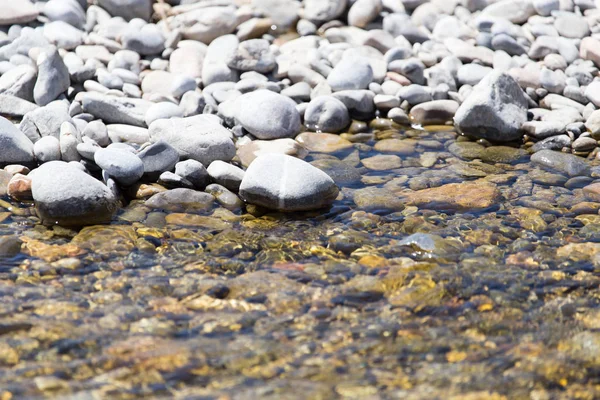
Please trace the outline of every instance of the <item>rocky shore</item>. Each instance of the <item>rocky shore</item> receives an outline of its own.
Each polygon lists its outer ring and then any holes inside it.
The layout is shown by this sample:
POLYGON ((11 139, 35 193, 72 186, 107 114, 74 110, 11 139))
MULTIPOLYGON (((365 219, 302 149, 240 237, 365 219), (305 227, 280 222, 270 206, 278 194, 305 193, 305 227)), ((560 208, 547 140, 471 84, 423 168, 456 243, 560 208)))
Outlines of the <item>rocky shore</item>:
MULTIPOLYGON (((190 195, 240 208, 245 204, 284 212, 318 209, 330 206, 338 196, 336 181, 302 159, 315 147, 368 142, 376 125, 392 128, 452 125, 467 138, 486 146, 507 142, 535 154, 530 160, 542 167, 566 172, 569 177, 589 176, 591 161, 595 160, 600 129, 600 81, 597 77, 600 60, 600 40, 596 38, 600 10, 593 0, 460 0, 444 1, 400 0, 309 0, 195 1, 101 0, 89 4, 82 0, 23 1, 17 6, 7 0, 0 1, 0 135, 0 193, 7 193, 16 201, 34 201, 41 221, 48 224, 86 225, 109 221, 131 199, 148 199, 148 205, 182 201, 190 195), (178 189, 190 190, 184 195, 164 194, 178 189)), ((399 167, 397 156, 383 156, 361 161, 368 169, 399 167)))

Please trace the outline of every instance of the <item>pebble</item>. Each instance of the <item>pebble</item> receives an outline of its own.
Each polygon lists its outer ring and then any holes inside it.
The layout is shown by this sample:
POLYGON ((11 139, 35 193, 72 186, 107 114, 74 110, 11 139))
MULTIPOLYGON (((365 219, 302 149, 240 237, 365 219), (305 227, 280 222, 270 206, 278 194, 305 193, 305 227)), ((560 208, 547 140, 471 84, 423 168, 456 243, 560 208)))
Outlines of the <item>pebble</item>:
POLYGON ((145 205, 151 208, 160 209, 177 212, 184 211, 200 211, 207 210, 211 208, 215 199, 212 195, 194 190, 183 188, 177 188, 155 194, 145 202, 145 205))
POLYGON ((36 141, 34 145, 33 150, 35 157, 40 163, 44 163, 52 161, 57 161, 61 160, 61 151, 59 139, 53 136, 46 136, 36 141))
POLYGON ((199 115, 199 116, 184 118, 173 118, 169 120, 157 120, 152 123, 149 128, 150 139, 154 141, 163 140, 177 150, 182 160, 188 159, 192 159, 200 162, 206 166, 210 165, 214 160, 230 161, 235 155, 236 150, 229 131, 207 115, 199 115))
POLYGON ((533 163, 542 167, 558 171, 570 177, 589 175, 590 171, 590 166, 587 161, 577 156, 550 150, 541 150, 532 155, 531 160, 533 163))
POLYGON ((37 60, 38 76, 33 91, 34 100, 38 105, 45 106, 57 98, 61 94, 67 91, 70 85, 70 78, 68 70, 63 61, 57 49, 53 47, 39 55, 37 60))
POLYGON ((61 161, 46 162, 29 174, 32 180, 32 196, 35 202, 36 210, 43 223, 50 225, 75 226, 102 224, 110 221, 118 208, 117 201, 109 188, 99 181, 79 169, 61 161))
POLYGON ((339 100, 331 96, 320 96, 310 102, 304 114, 305 126, 310 130, 318 132, 323 132, 336 133, 341 131, 350 124, 350 118, 347 107, 339 100))
POLYGON ((95 151, 94 158, 95 163, 107 173, 110 177, 114 179, 120 184, 124 186, 129 186, 135 183, 141 178, 144 173, 144 164, 138 156, 126 150, 114 149, 107 148, 95 151))
POLYGON ((203 190, 209 184, 210 177, 206 169, 203 164, 198 161, 190 159, 176 163, 175 168, 175 174, 192 183, 195 189, 199 190, 203 190))
POLYGON ((207 171, 211 179, 218 184, 234 192, 238 192, 241 183, 244 176, 244 170, 241 169, 231 164, 218 160, 211 163, 207 169, 207 171))
POLYGON ((142 149, 137 155, 143 163, 144 175, 151 180, 155 180, 163 172, 173 170, 175 166, 179 161, 179 154, 177 150, 167 143, 161 140, 160 140, 142 149))
POLYGON ((361 58, 345 57, 335 66, 327 78, 327 82, 333 91, 350 90, 366 89, 373 80, 373 70, 368 60, 361 58))
POLYGON ((265 154, 256 158, 248 168, 240 185, 240 196, 245 202, 271 209, 282 211, 300 211, 318 209, 329 206, 337 197, 339 191, 333 180, 326 173, 299 159, 284 154, 265 154))
POLYGON ((98 0, 98 5, 104 9, 114 17, 120 17, 128 21, 135 18, 139 18, 146 21, 150 20, 152 9, 152 4, 151 0, 98 0))
POLYGON ((2 0, 0 3, 0 9, 2 9, 2 13, 0 16, 0 25, 24 24, 35 20, 38 16, 39 12, 37 8, 32 4, 30 0, 23 0, 16 3, 14 1, 6 0, 2 0))
POLYGON ((0 116, 0 147, 2 150, 0 153, 0 166, 4 166, 8 164, 31 164, 34 159, 33 144, 30 139, 26 136, 6 118, 0 116))
POLYGON ((96 118, 110 124, 122 124, 146 127, 145 116, 147 112, 154 103, 146 100, 111 96, 98 93, 93 93, 89 92, 84 94, 81 99, 84 112, 92 114, 96 118))
POLYGON ((289 98, 274 92, 267 90, 258 90, 238 97, 235 101, 235 118, 238 123, 259 139, 276 139, 296 136, 300 131, 301 120, 300 115, 296 109, 296 103, 289 98))

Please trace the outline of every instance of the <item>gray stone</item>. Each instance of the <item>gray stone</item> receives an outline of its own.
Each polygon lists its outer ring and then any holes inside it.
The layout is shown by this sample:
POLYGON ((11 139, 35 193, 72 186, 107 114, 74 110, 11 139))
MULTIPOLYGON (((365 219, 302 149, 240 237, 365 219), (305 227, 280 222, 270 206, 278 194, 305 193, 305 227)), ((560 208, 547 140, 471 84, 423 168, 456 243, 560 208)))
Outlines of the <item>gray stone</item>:
POLYGON ((304 18, 317 23, 326 22, 338 18, 344 11, 348 3, 347 0, 304 0, 304 18))
POLYGON ((151 0, 98 0, 98 5, 110 13, 114 17, 121 17, 128 21, 135 18, 139 18, 149 22, 151 16, 152 10, 151 0))
POLYGON ((110 142, 106 125, 100 120, 96 120, 88 123, 85 128, 82 132, 82 137, 87 137, 95 141, 99 146, 104 147, 108 146, 110 142))
POLYGON ((558 32, 562 37, 579 39, 589 35, 590 31, 589 26, 587 20, 583 17, 573 13, 563 12, 558 14, 555 20, 554 25, 558 32))
POLYGON ((39 54, 37 61, 38 71, 38 75, 33 92, 35 102, 40 105, 44 106, 55 100, 61 94, 67 91, 70 85, 70 76, 68 70, 63 61, 55 46, 39 54))
POLYGON ((153 122, 159 119, 167 119, 176 117, 180 118, 184 116, 184 112, 182 108, 175 104, 170 102, 161 102, 155 104, 148 109, 145 116, 145 121, 148 126, 153 122))
POLYGON ((147 143, 150 139, 148 129, 136 126, 121 124, 110 124, 106 126, 109 138, 112 143, 108 146, 124 143, 130 148, 130 144, 142 144, 147 143))
POLYGON ((517 24, 521 24, 527 21, 532 16, 535 14, 535 9, 531 0, 501 0, 492 3, 485 8, 482 13, 482 16, 491 17, 506 18, 511 22, 517 24))
POLYGON ((534 153, 543 150, 560 150, 571 145, 571 138, 567 135, 555 135, 557 136, 548 137, 534 144, 531 149, 534 153))
POLYGON ((269 73, 275 68, 276 64, 275 57, 270 48, 270 43, 264 39, 251 39, 240 43, 236 51, 229 54, 226 62, 229 67, 241 71, 254 71, 262 73, 269 73))
POLYGON ((69 114, 69 104, 65 101, 57 100, 43 107, 40 107, 24 115, 23 119, 20 125, 21 131, 34 143, 42 137, 47 136, 52 136, 59 138, 60 132, 60 128, 63 122, 73 122, 69 114))
POLYGON ((146 127, 145 118, 146 113, 153 103, 146 100, 138 99, 134 99, 104 95, 99 93, 94 93, 90 92, 83 95, 81 101, 84 112, 89 113, 98 119, 102 119, 105 123, 114 124, 124 124, 142 127, 146 127))
POLYGON ((410 112, 410 117, 413 122, 424 126, 429 125, 441 125, 452 120, 459 106, 458 102, 451 100, 436 100, 422 103, 412 108, 410 112))
POLYGON ((8 164, 30 164, 34 161, 33 142, 8 120, 0 116, 0 166, 4 166, 8 164))
POLYGON ((510 76, 504 73, 492 72, 477 85, 469 96, 461 105, 457 111, 454 120, 456 128, 461 132, 470 136, 501 142, 516 140, 522 137, 521 127, 527 120, 527 110, 528 104, 522 91, 517 82, 510 76))
POLYGON ((551 15, 552 11, 556 11, 560 9, 560 0, 533 0, 533 5, 537 13, 542 16, 547 16, 551 15))
POLYGON ((597 146, 598 144, 596 140, 590 137, 586 137, 582 136, 573 141, 572 146, 573 150, 577 152, 588 152, 594 150, 597 146))
POLYGON ((81 156, 77 150, 77 146, 80 142, 79 138, 79 134, 76 127, 72 123, 68 122, 64 122, 61 126, 59 139, 61 155, 61 159, 66 162, 70 162, 73 161, 77 162, 81 160, 81 156))
POLYGON ((542 87, 552 93, 562 94, 566 86, 566 77, 563 71, 559 70, 553 71, 547 68, 542 68, 540 75, 540 83, 542 87))
POLYGON ((535 164, 545 168, 558 171, 570 177, 586 175, 589 175, 590 171, 590 164, 584 159, 575 155, 563 153, 551 150, 542 150, 537 152, 531 156, 531 161, 535 164))
POLYGON ((9 70, 0 77, 0 94, 13 96, 32 102, 34 101, 33 92, 36 80, 37 72, 35 68, 29 65, 20 65, 9 70))
POLYGON ((331 205, 338 195, 338 189, 333 180, 326 173, 307 163, 294 157, 280 154, 266 154, 256 158, 248 168, 240 187, 240 197, 248 203, 281 211, 299 211, 317 209, 331 205))
POLYGON ((32 193, 37 212, 43 223, 50 225, 56 224, 70 226, 92 225, 109 222, 118 208, 117 201, 109 188, 84 172, 66 163, 58 161, 53 161, 44 164, 28 175, 32 178, 32 193))
POLYGON ((206 193, 184 188, 178 188, 156 194, 146 201, 145 205, 152 208, 162 209, 170 211, 199 211, 211 209, 215 199, 213 195, 206 193))
POLYGON ((164 45, 165 39, 160 29, 154 24, 146 24, 140 28, 134 27, 130 27, 122 34, 121 39, 124 48, 130 50, 134 51, 142 55, 152 55, 159 54, 165 49, 164 45))
POLYGON ((366 89, 373 80, 373 71, 369 62, 365 59, 361 57, 345 57, 335 66, 327 78, 327 82, 331 87, 333 91, 352 90, 366 89))
POLYGON ((60 142, 57 137, 51 136, 47 136, 42 138, 35 142, 33 150, 36 158, 40 163, 44 163, 52 161, 57 161, 61 160, 60 142))
POLYGON ((411 83, 422 85, 425 83, 424 73, 425 67, 422 61, 417 58, 408 58, 410 59, 392 61, 388 66, 389 71, 396 72, 404 76, 411 81, 411 83))
POLYGON ((164 141, 160 140, 141 150, 137 155, 142 161, 144 166, 144 176, 145 176, 152 180, 157 178, 162 172, 171 171, 179 161, 179 154, 177 150, 164 141))
POLYGON ((340 132, 350 124, 350 117, 347 109, 343 102, 331 96, 320 96, 311 101, 308 106, 305 113, 305 126, 311 131, 335 133, 340 132))
POLYGON ((346 106, 352 117, 361 120, 368 120, 373 118, 375 112, 374 97, 374 93, 369 90, 347 90, 333 93, 331 96, 341 101, 346 106))
POLYGON ((214 160, 230 161, 235 155, 235 147, 231 138, 232 134, 208 115, 199 115, 194 117, 184 118, 173 118, 169 120, 158 120, 152 123, 149 130, 151 140, 156 141, 162 139, 178 151, 181 159, 194 159, 206 166, 211 164, 214 160))
POLYGON ((3 11, 0 14, 0 25, 24 24, 35 20, 39 13, 37 8, 28 0, 22 0, 17 2, 10 0, 0 0, 0 9, 3 11))
POLYGON ((44 25, 44 29, 43 33, 49 42, 62 49, 70 50, 74 49, 79 45, 83 43, 83 31, 78 29, 64 21, 54 21, 44 25))
POLYGON ((243 201, 234 193, 225 187, 219 184, 214 183, 207 186, 205 190, 208 193, 214 196, 219 204, 225 208, 231 210, 237 210, 241 209, 244 205, 243 201))
POLYGON ((207 172, 214 182, 234 192, 238 192, 245 173, 244 170, 229 163, 217 160, 211 163, 207 169, 207 172))
POLYGON ((415 105, 431 101, 433 100, 431 92, 425 87, 420 85, 413 84, 402 88, 399 90, 398 95, 401 101, 407 101, 411 105, 415 105))
POLYGON ((597 107, 600 107, 600 81, 593 81, 592 83, 588 85, 585 91, 585 97, 590 101, 597 107))
POLYGON ((249 132, 260 139, 276 139, 296 136, 300 131, 301 122, 300 115, 296 109, 296 103, 289 98, 268 90, 259 90, 238 97, 235 101, 235 119, 249 132))
POLYGON ((380 0, 357 0, 350 9, 348 13, 348 25, 355 26, 361 28, 365 27, 379 15, 383 8, 382 1, 380 0))
POLYGON ((0 94, 0 115, 11 117, 22 117, 26 114, 37 109, 39 107, 35 104, 17 97, 12 96, 8 95, 0 94))
POLYGON ((208 44, 219 37, 233 33, 238 24, 238 19, 235 12, 236 8, 232 7, 209 6, 196 9, 177 15, 169 21, 170 29, 180 29, 185 39, 196 40, 208 44))
POLYGON ((107 173, 112 178, 120 184, 126 186, 130 186, 139 180, 144 175, 144 165, 142 161, 137 155, 125 150, 107 148, 96 151, 94 158, 95 163, 107 173))
POLYGON ((82 7, 77 0, 50 0, 43 6, 43 12, 50 21, 63 21, 79 29, 83 29, 86 21, 86 16, 82 7))
POLYGON ((462 85, 468 85, 475 86, 485 78, 489 73, 493 71, 492 68, 476 64, 465 64, 459 68, 457 78, 458 82, 462 85))
POLYGON ((175 174, 192 183, 193 186, 198 190, 202 190, 206 187, 209 182, 210 178, 206 169, 203 164, 198 161, 190 159, 191 160, 187 160, 179 162, 175 165, 175 174))

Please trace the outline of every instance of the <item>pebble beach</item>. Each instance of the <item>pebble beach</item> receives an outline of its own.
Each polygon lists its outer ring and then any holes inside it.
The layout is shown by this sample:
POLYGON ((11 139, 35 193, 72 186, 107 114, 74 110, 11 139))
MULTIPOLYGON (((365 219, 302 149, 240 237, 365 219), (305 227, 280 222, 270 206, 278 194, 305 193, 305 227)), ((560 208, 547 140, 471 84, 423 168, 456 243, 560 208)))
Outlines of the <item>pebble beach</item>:
POLYGON ((600 205, 600 0, 0 0, 0 400, 27 399, 394 399, 599 399, 600 395, 600 205))

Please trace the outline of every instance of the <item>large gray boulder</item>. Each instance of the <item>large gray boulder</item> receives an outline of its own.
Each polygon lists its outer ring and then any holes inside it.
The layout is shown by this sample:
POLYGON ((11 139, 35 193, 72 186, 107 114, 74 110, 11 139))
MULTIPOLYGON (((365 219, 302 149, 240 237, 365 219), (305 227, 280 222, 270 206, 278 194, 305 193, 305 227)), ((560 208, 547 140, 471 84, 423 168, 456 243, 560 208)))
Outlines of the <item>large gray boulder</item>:
POLYGON ((20 130, 4 117, 0 117, 0 167, 10 164, 30 164, 34 161, 33 144, 20 130))
POLYGON ((263 140, 295 137, 300 132, 301 122, 300 115, 296 108, 296 103, 289 98, 274 92, 267 90, 257 90, 238 97, 235 104, 235 118, 245 129, 259 139, 263 140))
POLYGON ((332 178, 324 172, 308 163, 291 156, 271 153, 259 156, 251 163, 245 174, 240 186, 240 197, 248 203, 281 211, 300 211, 318 209, 331 205, 336 198, 339 191, 332 178))
POLYGON ((52 225, 57 224, 65 226, 76 226, 91 225, 109 222, 118 208, 118 202, 109 188, 102 183, 81 170, 61 161, 53 161, 44 164, 28 175, 32 178, 32 193, 38 215, 44 224, 52 225))
POLYGON ((457 110, 454 120, 456 128, 462 133, 466 135, 498 142, 505 142, 520 139, 523 134, 520 127, 527 121, 527 101, 518 83, 508 74, 494 71, 489 74, 478 84, 474 87, 472 92, 457 110))
POLYGON ((161 119, 153 122, 149 128, 150 139, 154 142, 162 140, 177 150, 182 160, 191 159, 201 162, 206 167, 216 160, 229 161, 235 156, 236 151, 231 132, 218 123, 216 117, 209 115, 199 115, 194 117, 184 118, 161 119))

